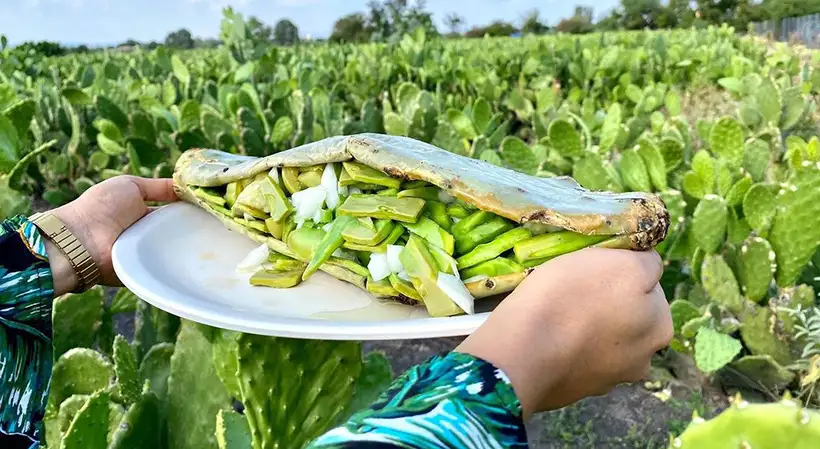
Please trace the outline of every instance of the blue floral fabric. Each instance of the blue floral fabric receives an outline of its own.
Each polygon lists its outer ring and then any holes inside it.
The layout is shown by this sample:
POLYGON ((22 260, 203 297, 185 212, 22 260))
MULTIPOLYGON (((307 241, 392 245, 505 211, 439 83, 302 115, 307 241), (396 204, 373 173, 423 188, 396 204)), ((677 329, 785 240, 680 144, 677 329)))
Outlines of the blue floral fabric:
POLYGON ((345 424, 328 432, 309 445, 309 449, 385 448, 442 449, 527 448, 527 439, 519 402, 506 375, 491 364, 467 354, 453 352, 446 355, 434 357, 425 363, 412 368, 397 379, 391 386, 371 407, 356 414, 345 424))
POLYGON ((37 441, 41 433, 41 423, 47 399, 52 365, 51 323, 51 307, 53 296, 53 282, 45 247, 38 229, 23 216, 17 216, 0 223, 0 447, 9 448, 37 447, 37 441))

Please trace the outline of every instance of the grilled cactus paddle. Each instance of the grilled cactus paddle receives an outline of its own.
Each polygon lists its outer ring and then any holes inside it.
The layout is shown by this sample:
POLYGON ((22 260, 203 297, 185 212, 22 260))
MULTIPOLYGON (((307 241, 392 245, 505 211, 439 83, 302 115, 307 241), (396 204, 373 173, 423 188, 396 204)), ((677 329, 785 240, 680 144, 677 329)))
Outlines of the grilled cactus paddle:
POLYGON ((666 237, 670 217, 662 201, 653 194, 592 192, 568 177, 544 178, 534 177, 459 155, 410 138, 375 134, 363 134, 328 138, 260 159, 207 149, 188 150, 178 160, 174 174, 174 187, 180 197, 210 212, 229 228, 265 245, 247 259, 243 269, 254 269, 253 285, 287 289, 319 269, 385 299, 426 306, 432 316, 445 316, 473 312, 473 299, 507 293, 520 284, 532 268, 558 256, 592 246, 638 250, 652 249, 666 237), (408 258, 407 244, 424 257, 408 258))

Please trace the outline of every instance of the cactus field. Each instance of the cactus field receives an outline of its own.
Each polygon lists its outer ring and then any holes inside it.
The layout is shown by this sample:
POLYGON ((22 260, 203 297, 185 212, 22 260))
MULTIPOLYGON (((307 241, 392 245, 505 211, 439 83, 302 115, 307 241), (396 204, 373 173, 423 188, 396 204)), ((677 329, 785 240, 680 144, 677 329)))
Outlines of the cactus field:
MULTIPOLYGON (((216 49, 103 51, 52 58, 0 49, 0 218, 65 204, 99 181, 121 174, 169 177, 178 158, 191 148, 212 148, 243 155, 264 156, 328 137, 368 132, 404 136, 538 177, 570 176, 590 190, 657 193, 673 219, 666 240, 657 248, 667 266, 662 282, 673 313, 675 337, 668 351, 692 361, 704 377, 727 392, 743 391, 773 403, 748 405, 739 399, 723 414, 705 423, 697 417, 682 435, 669 434, 669 447, 807 447, 804 438, 817 438, 820 371, 820 135, 817 97, 820 92, 820 54, 743 35, 726 26, 702 29, 444 40, 415 33, 389 44, 338 45, 312 44, 287 48, 254 45, 238 17, 225 17, 226 44, 216 49), (775 440, 781 431, 796 439, 775 440)), ((124 289, 110 299, 97 287, 86 293, 58 298, 54 305, 54 368, 44 437, 49 448, 296 449, 375 398, 394 377, 382 353, 365 353, 357 342, 311 342, 247 335, 201 326, 156 310, 124 289), (134 341, 116 335, 114 323, 123 314, 136 315, 134 341)))

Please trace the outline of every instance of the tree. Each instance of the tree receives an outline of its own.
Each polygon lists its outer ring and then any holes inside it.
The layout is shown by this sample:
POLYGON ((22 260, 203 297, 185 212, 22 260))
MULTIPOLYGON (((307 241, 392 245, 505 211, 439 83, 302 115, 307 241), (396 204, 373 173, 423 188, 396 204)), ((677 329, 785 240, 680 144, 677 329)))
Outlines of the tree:
POLYGON ((273 40, 274 34, 273 29, 254 16, 251 16, 248 20, 246 24, 247 27, 252 39, 256 42, 269 42, 273 40))
POLYGON ((445 21, 449 30, 451 34, 459 34, 460 28, 464 23, 463 17, 454 12, 446 15, 445 21))
POLYGON ((497 20, 486 26, 482 27, 475 27, 469 30, 466 34, 467 37, 482 37, 486 35, 494 37, 509 36, 518 31, 515 26, 507 22, 497 20))
POLYGON ((646 28, 655 29, 659 27, 659 23, 663 12, 665 8, 661 5, 660 0, 622 0, 623 16, 623 26, 628 29, 641 29, 646 28))
POLYGON ((360 13, 355 13, 343 17, 337 20, 334 25, 333 31, 329 39, 332 42, 364 42, 368 40, 370 35, 366 25, 366 18, 360 13))
POLYGON ((171 33, 166 37, 165 42, 166 46, 179 48, 188 49, 194 48, 194 40, 191 34, 188 30, 184 28, 171 33))
POLYGON ((278 21, 273 30, 274 42, 278 45, 293 45, 299 43, 299 35, 298 28, 289 19, 283 19, 278 21))
POLYGON ((523 33, 532 34, 542 34, 548 31, 549 27, 545 24, 540 21, 539 12, 537 9, 532 9, 527 15, 524 20, 521 30, 523 33))
POLYGON ((556 30, 560 32, 574 34, 582 34, 594 31, 594 27, 592 23, 593 10, 591 7, 581 6, 576 6, 573 17, 563 20, 556 26, 556 30))
POLYGON ((416 0, 412 7, 407 0, 385 0, 381 2, 377 0, 372 0, 368 3, 369 13, 366 26, 372 40, 385 40, 413 32, 418 28, 423 28, 427 35, 437 35, 438 31, 433 23, 431 14, 426 9, 426 4, 424 0, 416 0))

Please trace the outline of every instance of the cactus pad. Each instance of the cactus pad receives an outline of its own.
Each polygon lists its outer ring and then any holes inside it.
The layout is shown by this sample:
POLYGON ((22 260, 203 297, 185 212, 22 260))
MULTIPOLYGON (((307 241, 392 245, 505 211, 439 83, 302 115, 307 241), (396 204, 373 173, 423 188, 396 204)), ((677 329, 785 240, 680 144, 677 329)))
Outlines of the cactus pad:
POLYGON ((639 139, 637 151, 644 161, 652 183, 659 192, 667 189, 667 167, 662 154, 657 146, 650 140, 646 138, 639 139))
POLYGON ((754 99, 757 109, 763 117, 768 123, 776 125, 780 122, 782 107, 781 95, 777 87, 771 78, 765 77, 761 82, 754 92, 754 99))
POLYGON ((744 168, 752 177, 755 182, 760 182, 764 180, 771 158, 771 149, 770 144, 763 140, 759 139, 750 139, 746 144, 746 149, 743 164, 744 168))
POLYGON ((726 201, 729 206, 734 207, 742 205, 743 200, 746 194, 751 187, 753 182, 750 176, 747 175, 742 177, 736 182, 732 186, 729 190, 726 196, 726 201))
POLYGON ((170 343, 159 343, 150 348, 140 364, 139 369, 139 374, 140 382, 144 384, 147 380, 150 389, 162 400, 166 399, 168 378, 170 374, 171 357, 174 351, 174 344, 170 343))
POLYGON ((776 276, 778 285, 787 286, 794 283, 817 250, 820 245, 820 226, 817 226, 817 218, 820 214, 820 168, 812 167, 811 169, 797 172, 787 187, 781 190, 782 194, 777 195, 777 213, 774 218, 769 238, 777 256, 778 270, 776 276))
POLYGON ((725 201, 720 197, 713 195, 707 195, 698 204, 695 209, 692 221, 692 236, 696 245, 710 255, 717 252, 722 246, 726 232, 728 217, 728 209, 725 201))
POLYGON ((743 211, 746 220, 751 227, 761 235, 766 235, 776 212, 776 197, 771 187, 764 184, 755 184, 750 187, 743 200, 743 211))
POLYGON ((695 171, 690 171, 684 174, 681 184, 683 191, 687 193, 690 196, 696 199, 702 199, 707 195, 712 193, 713 186, 708 188, 708 183, 701 178, 695 171))
POLYGON ((52 313, 53 319, 53 335, 54 357, 57 358, 70 349, 79 347, 88 348, 92 347, 98 330, 101 324, 103 305, 103 292, 102 287, 97 286, 83 293, 64 295, 54 300, 52 313))
POLYGON ((600 155, 593 153, 589 153, 578 159, 572 167, 573 170, 572 175, 575 180, 584 187, 591 190, 600 191, 611 190, 613 182, 600 155))
POLYGON ((685 148, 684 144, 675 138, 668 137, 664 137, 661 141, 659 148, 665 163, 667 173, 674 171, 684 160, 684 152, 685 148))
POLYGON ((820 413, 812 410, 804 409, 796 402, 785 399, 777 403, 765 404, 749 404, 738 396, 733 401, 732 405, 715 418, 709 421, 696 417, 683 433, 671 442, 670 449, 724 449, 728 448, 749 449, 810 449, 815 447, 820 437, 820 413))
POLYGON ((731 269, 721 255, 711 255, 704 258, 701 270, 701 281, 705 290, 713 302, 722 306, 737 316, 743 315, 746 305, 742 297, 735 277, 731 269))
POLYGON ((652 187, 648 169, 643 159, 635 149, 623 151, 619 164, 619 171, 624 182, 628 188, 636 191, 651 192, 652 187))
POLYGON ((710 142, 711 150, 717 157, 726 162, 732 167, 736 168, 742 166, 744 155, 744 134, 742 126, 738 121, 731 117, 721 117, 713 126, 710 133, 710 142))
POLYGON ((338 416, 336 420, 336 424, 346 421, 351 415, 363 409, 373 403, 379 396, 383 392, 390 386, 393 378, 393 374, 389 361, 382 352, 370 352, 363 361, 362 370, 356 381, 353 398, 346 411, 338 416))
POLYGON ((236 358, 237 340, 240 334, 239 332, 222 329, 215 331, 215 336, 213 340, 213 361, 216 372, 219 377, 231 396, 235 398, 240 398, 241 396, 237 374, 238 367, 236 358))
POLYGON ((112 438, 108 449, 157 448, 163 447, 163 436, 165 432, 164 423, 165 416, 160 399, 152 391, 147 391, 137 398, 124 414, 120 423, 112 438))
POLYGON ((688 301, 683 299, 677 299, 670 304, 670 308, 673 321, 673 325, 675 333, 679 333, 684 325, 691 320, 702 316, 701 312, 695 305, 688 301))
POLYGON ((63 435, 59 449, 106 449, 109 429, 109 394, 103 391, 98 391, 90 396, 76 414, 70 425, 63 435))
POLYGON ((783 340, 780 336, 775 334, 777 322, 775 317, 769 308, 761 307, 757 307, 754 312, 743 318, 740 330, 742 339, 747 348, 755 355, 769 355, 778 363, 782 365, 789 365, 793 360, 788 343, 783 340))
POLYGON ((114 352, 113 356, 115 364, 115 370, 120 397, 124 400, 124 405, 130 405, 139 399, 142 388, 142 383, 139 378, 137 370, 137 363, 135 354, 133 349, 122 335, 116 335, 114 342, 114 352))
POLYGON ((548 133, 550 145, 557 150, 563 157, 577 157, 583 154, 584 148, 581 136, 571 123, 565 120, 560 119, 552 122, 549 127, 548 133))
POLYGON ((760 237, 750 235, 741 246, 737 262, 738 268, 738 276, 743 294, 749 299, 755 302, 760 302, 766 295, 773 278, 776 268, 775 255, 768 241, 760 237))
POLYGON ((795 378, 795 374, 778 364, 771 356, 765 355, 753 355, 743 357, 732 363, 732 367, 750 379, 754 379, 768 389, 776 392, 783 391, 795 378))
POLYGON ((216 437, 219 449, 252 449, 252 442, 246 417, 235 412, 231 411, 220 410, 217 415, 216 420, 216 437))
POLYGON ((229 395, 216 374, 212 359, 212 346, 194 323, 184 320, 177 339, 174 353, 171 358, 171 371, 168 380, 168 449, 213 449, 217 448, 214 430, 216 413, 220 410, 229 408, 231 404, 229 395))
POLYGON ((599 143, 599 150, 603 153, 608 152, 615 144, 621 129, 622 114, 622 110, 619 103, 612 103, 608 108, 604 122, 601 128, 599 143))
POLYGON ((361 345, 355 342, 315 341, 266 337, 247 334, 241 334, 238 340, 237 360, 242 398, 255 449, 277 449, 300 448, 326 430, 351 401, 356 381, 362 368, 361 345))
POLYGON ((740 342, 730 336, 715 330, 709 327, 705 326, 699 329, 695 338, 695 359, 697 367, 702 371, 706 373, 710 373, 718 370, 731 362, 734 358, 742 349, 740 342))
POLYGON ((107 388, 114 375, 113 367, 101 354, 93 350, 85 348, 74 348, 63 354, 54 365, 52 373, 49 403, 57 406, 70 396, 76 394, 91 394, 99 390, 107 388))
POLYGON ((532 175, 538 170, 539 162, 532 150, 524 141, 517 137, 513 136, 508 136, 503 139, 500 146, 500 154, 503 161, 506 166, 520 172, 532 175))

